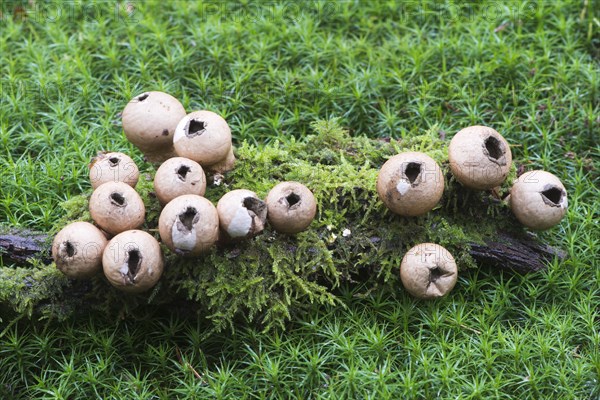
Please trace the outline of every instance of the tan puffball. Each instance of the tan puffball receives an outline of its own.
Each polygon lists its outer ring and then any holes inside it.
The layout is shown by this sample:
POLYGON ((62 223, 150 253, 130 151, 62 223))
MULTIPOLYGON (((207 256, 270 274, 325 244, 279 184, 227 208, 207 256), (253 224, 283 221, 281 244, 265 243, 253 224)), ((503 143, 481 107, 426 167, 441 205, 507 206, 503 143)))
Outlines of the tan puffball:
POLYGON ((148 160, 152 162, 160 162, 174 156, 173 137, 177 124, 186 114, 184 107, 177 99, 167 93, 156 91, 149 91, 134 97, 127 105, 122 113, 122 123, 126 138, 145 154, 148 160))
POLYGON ((510 205, 514 214, 523 225, 535 230, 542 230, 547 229, 559 223, 566 213, 568 206, 567 192, 561 181, 554 175, 545 171, 539 170, 527 172, 520 176, 516 182, 512 186, 510 194, 510 205))
POLYGON ((316 201, 313 194, 307 187, 300 183, 296 182, 282 182, 275 186, 268 194, 266 200, 268 211, 268 220, 275 230, 284 233, 297 233, 307 228, 314 219, 316 212, 316 201))
POLYGON ((180 120, 176 128, 173 140, 175 150, 178 156, 185 157, 193 160, 204 166, 209 166, 225 160, 229 153, 232 145, 232 138, 230 129, 226 121, 216 113, 208 111, 197 111, 189 114, 180 120))
POLYGON ((392 212, 405 216, 418 216, 426 213, 438 204, 443 194, 444 188, 444 178, 441 170, 437 163, 430 157, 423 153, 417 152, 404 152, 392 157, 382 166, 377 179, 377 191, 380 198, 392 212))
POLYGON ((217 174, 222 174, 226 172, 230 171, 234 168, 236 159, 234 153, 233 145, 229 151, 226 157, 220 161, 214 164, 208 165, 206 168, 209 172, 217 174))
POLYGON ((509 144, 498 132, 491 128, 483 126, 472 126, 461 130, 452 138, 448 150, 451 171, 458 181, 463 185, 471 189, 482 190, 490 189, 501 185, 508 175, 512 162, 512 156, 509 144))
POLYGON ((93 225, 87 222, 75 222, 66 226, 55 236, 52 247, 52 256, 58 269, 69 278, 79 279, 83 279, 92 277, 102 269, 102 254, 107 244, 107 240, 102 232, 93 225))
POLYGON ((163 258, 159 243, 152 235, 140 230, 130 230, 121 233, 114 237, 105 248, 102 259, 103 270, 106 277, 113 286, 122 291, 133 293, 138 293, 146 291, 155 285, 163 274, 163 258))
POLYGON ((184 195, 176 198, 167 204, 160 214, 159 221, 159 230, 162 241, 165 245, 178 254, 194 256, 207 251, 215 244, 219 237, 219 220, 217 211, 214 205, 208 199, 195 195, 184 195))
POLYGON ((255 193, 249 190, 241 189, 228 192, 218 201, 217 208, 221 230, 226 233, 229 238, 235 239, 248 238, 257 235, 263 231, 267 215, 267 206, 255 193))
POLYGON ((139 180, 139 171, 137 166, 133 160, 124 153, 116 152, 100 152, 97 156, 93 158, 89 166, 90 171, 89 175, 93 190, 102 184, 108 182, 123 182, 134 188, 139 180))
POLYGON ((174 157, 164 162, 158 169, 155 175, 154 182, 154 191, 161 204, 166 204, 177 197, 188 194, 203 196, 206 190, 206 177, 203 169, 196 161, 181 157, 174 157))
POLYGON ((129 230, 137 228, 143 224, 145 215, 145 207, 142 200, 136 191, 128 185, 122 182, 110 182, 100 185, 92 194, 89 203, 89 209, 92 218, 100 228, 113 235, 129 230))
POLYGON ((457 280, 457 266, 453 257, 448 250, 441 246, 431 243, 424 243, 415 246, 408 251, 402 259, 400 271, 401 280, 406 290, 413 296, 418 298, 427 299, 442 297, 451 291, 455 285, 457 280))

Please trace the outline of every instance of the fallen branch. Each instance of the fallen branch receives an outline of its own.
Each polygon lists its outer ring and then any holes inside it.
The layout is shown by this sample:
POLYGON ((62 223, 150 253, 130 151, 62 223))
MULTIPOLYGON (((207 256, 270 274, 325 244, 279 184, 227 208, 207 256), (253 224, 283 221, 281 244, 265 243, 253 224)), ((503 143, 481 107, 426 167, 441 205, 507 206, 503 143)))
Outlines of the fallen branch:
MULTIPOLYGON (((509 233, 501 232, 495 240, 488 240, 485 244, 471 243, 469 252, 478 264, 491 266, 501 270, 510 270, 522 273, 536 272, 544 269, 548 262, 555 257, 562 259, 566 256, 564 252, 539 242, 535 236, 530 234, 517 237, 509 233)), ((45 263, 51 263, 50 250, 43 244, 48 242, 48 236, 42 233, 23 230, 13 230, 10 234, 0 235, 0 256, 5 262, 10 262, 20 265, 25 265, 30 258, 39 258, 45 263)))
POLYGON ((49 251, 44 244, 48 238, 47 235, 24 230, 13 230, 6 234, 0 235, 0 257, 6 263, 11 262, 20 265, 27 263, 27 260, 33 257, 40 257, 46 262, 50 262, 51 257, 49 251))

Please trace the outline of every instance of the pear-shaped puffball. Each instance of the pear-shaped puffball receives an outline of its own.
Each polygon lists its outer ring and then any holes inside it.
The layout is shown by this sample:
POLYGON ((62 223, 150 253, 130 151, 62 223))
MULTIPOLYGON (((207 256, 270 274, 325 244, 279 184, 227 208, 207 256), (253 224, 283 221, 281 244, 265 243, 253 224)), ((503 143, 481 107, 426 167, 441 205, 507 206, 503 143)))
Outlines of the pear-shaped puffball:
POLYGON ((512 164, 512 155, 508 142, 498 132, 491 128, 483 126, 471 126, 460 131, 452 138, 448 150, 451 171, 458 181, 463 185, 469 188, 479 190, 491 189, 502 184, 508 175, 512 164))
POLYGON ((139 171, 137 166, 133 160, 124 153, 116 152, 100 152, 97 156, 93 158, 89 166, 90 170, 89 178, 93 189, 95 189, 104 183, 111 182, 123 182, 135 188, 139 178, 139 171))
POLYGON ((105 231, 113 235, 129 230, 137 228, 143 224, 145 216, 145 207, 141 198, 133 188, 122 182, 108 182, 99 186, 92 194, 89 203, 89 208, 91 216, 95 223, 105 231))
POLYGON ((149 91, 136 96, 128 103, 122 113, 122 121, 123 129, 128 140, 144 153, 150 162, 161 162, 174 156, 173 139, 176 126, 186 114, 184 107, 177 99, 167 93, 156 91, 149 91))
POLYGON ((164 162, 158 169, 155 175, 154 182, 154 191, 161 204, 166 204, 177 197, 188 194, 203 196, 206 190, 206 178, 202 167, 196 161, 181 157, 174 157, 164 162))
POLYGON ((65 274, 68 278, 81 279, 90 278, 102 269, 102 255, 107 243, 107 239, 101 231, 93 225, 87 222, 75 222, 66 226, 58 233, 54 239, 52 247, 52 255, 58 269, 65 274))
POLYGON ((392 212, 405 216, 418 216, 426 213, 438 204, 444 191, 444 179, 441 169, 432 158, 423 153, 417 152, 405 152, 392 157, 382 166, 377 179, 377 191, 380 198, 392 212))
POLYGON ((130 230, 117 235, 109 242, 104 251, 102 259, 104 274, 112 285, 125 292, 136 293, 147 291, 157 283, 163 272, 164 263, 160 246, 154 237, 144 231, 136 230, 130 230))
POLYGON ((412 295, 417 298, 428 299, 442 297, 452 290, 456 283, 457 279, 457 266, 453 257, 448 250, 443 247, 433 243, 422 243, 411 248, 405 255, 401 263, 400 273, 402 282, 406 290, 412 295))
POLYGON ((219 220, 216 208, 210 201, 202 197, 195 195, 184 195, 176 198, 167 204, 161 213, 159 220, 159 231, 163 243, 173 251, 179 254, 192 256, 200 254, 210 249, 213 244, 215 244, 219 237, 219 220))
POLYGON ((308 227, 315 217, 316 211, 316 201, 312 192, 305 186, 298 182, 282 182, 275 186, 267 195, 266 202, 268 210, 268 220, 275 230, 284 233, 297 233, 302 231, 308 227))
POLYGON ((559 223, 566 213, 568 206, 567 192, 561 181, 554 175, 545 171, 539 170, 527 172, 520 176, 517 181, 513 184, 510 194, 510 205, 514 214, 523 225, 535 230, 542 230, 547 229, 559 223))

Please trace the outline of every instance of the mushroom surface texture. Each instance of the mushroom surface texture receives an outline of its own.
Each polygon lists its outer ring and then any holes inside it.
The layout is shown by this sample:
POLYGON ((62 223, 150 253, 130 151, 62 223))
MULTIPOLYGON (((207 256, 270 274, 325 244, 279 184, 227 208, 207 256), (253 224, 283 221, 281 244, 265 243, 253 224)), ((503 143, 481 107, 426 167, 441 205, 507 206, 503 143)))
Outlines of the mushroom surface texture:
POLYGON ((380 198, 392 212, 405 216, 417 216, 425 214, 437 205, 443 194, 444 188, 444 176, 438 164, 430 157, 423 153, 417 152, 404 152, 392 157, 382 166, 377 179, 377 191, 380 198))
POLYGON ((196 111, 187 115, 180 120, 176 128, 173 140, 174 147, 178 156, 189 158, 197 162, 203 166, 207 166, 218 163, 226 159, 230 151, 232 144, 232 138, 230 129, 226 121, 216 113, 208 111, 196 111))
POLYGON ((401 263, 400 272, 401 280, 405 288, 412 296, 423 299, 429 299, 441 297, 445 295, 452 290, 456 283, 457 279, 457 266, 453 257, 448 250, 441 246, 433 243, 422 243, 411 248, 404 256, 401 263))
POLYGON ((306 229, 314 219, 316 212, 316 201, 314 195, 307 187, 300 183, 296 182, 282 182, 271 189, 266 198, 268 220, 275 230, 284 233, 297 233, 306 229))
POLYGON ((208 199, 195 195, 184 195, 176 198, 167 204, 160 214, 159 221, 159 230, 162 241, 165 245, 178 254, 194 256, 209 250, 211 246, 215 244, 219 237, 219 220, 217 211, 214 205, 208 199))
POLYGON ((559 223, 566 213, 568 206, 567 192, 561 181, 554 175, 548 172, 540 170, 536 170, 527 172, 520 176, 511 189, 509 202, 513 213, 521 223, 531 229, 538 230, 542 230, 547 229, 559 223))
POLYGON ((174 157, 166 161, 160 166, 156 172, 154 180, 154 190, 158 199, 161 204, 166 204, 177 197, 188 194, 203 196, 206 190, 206 177, 203 169, 196 161, 181 157, 174 157))
POLYGON ((97 156, 93 158, 89 166, 90 172, 89 177, 93 189, 95 189, 104 183, 111 182, 123 182, 134 188, 139 180, 139 171, 137 166, 133 160, 126 154, 118 152, 100 152, 97 156))
POLYGON ((512 156, 509 144, 496 130, 483 126, 472 126, 460 130, 452 139, 448 149, 448 153, 451 171, 458 181, 464 186, 472 189, 481 190, 491 189, 502 184, 506 178, 510 170, 512 162, 512 156))
POLYGON ((257 235, 263 231, 267 215, 267 206, 255 193, 249 190, 239 189, 227 193, 218 201, 217 208, 221 230, 230 238, 235 239, 248 238, 257 235))
POLYGON ((113 286, 125 292, 138 293, 146 291, 154 286, 158 281, 163 273, 164 263, 160 245, 154 237, 142 230, 130 230, 119 234, 112 238, 105 248, 102 259, 103 270, 106 277, 113 286))
POLYGON ((234 149, 232 145, 226 157, 217 163, 206 166, 206 168, 209 172, 217 174, 221 174, 229 171, 233 169, 235 165, 236 157, 235 159, 234 149))
POLYGON ((85 222, 75 222, 66 226, 55 236, 52 247, 52 257, 58 269, 69 278, 78 279, 84 279, 92 277, 102 269, 102 254, 107 244, 107 240, 103 233, 91 223, 85 222))
POLYGON ((127 230, 135 229, 143 224, 145 215, 145 207, 141 198, 135 190, 128 185, 122 182, 109 182, 101 185, 92 193, 89 203, 89 210, 92 218, 100 228, 113 235, 120 233, 127 230))
POLYGON ((173 137, 177 124, 186 114, 184 107, 177 99, 167 93, 156 91, 149 91, 136 96, 128 103, 122 113, 122 123, 126 138, 145 154, 148 160, 152 162, 160 162, 174 156, 173 137))

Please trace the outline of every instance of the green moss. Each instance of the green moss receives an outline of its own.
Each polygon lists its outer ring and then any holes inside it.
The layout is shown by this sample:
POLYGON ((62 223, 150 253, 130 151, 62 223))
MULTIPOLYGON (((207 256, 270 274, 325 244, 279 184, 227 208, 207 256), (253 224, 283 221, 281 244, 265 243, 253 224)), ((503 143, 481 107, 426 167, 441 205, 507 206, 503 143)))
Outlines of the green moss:
MULTIPOLYGON (((446 142, 440 139, 435 127, 421 135, 398 141, 375 140, 350 136, 335 120, 315 122, 312 126, 316 134, 299 141, 292 138, 259 148, 245 142, 238 147, 236 169, 227 174, 219 186, 209 185, 206 196, 215 203, 226 191, 241 188, 251 189, 263 198, 278 181, 293 180, 302 182, 312 189, 319 205, 316 219, 306 232, 293 236, 279 234, 269 229, 252 240, 221 247, 198 259, 182 259, 168 252, 166 272, 160 284, 148 294, 133 296, 116 292, 101 275, 87 283, 66 281, 52 266, 36 266, 32 268, 2 269, 0 298, 17 312, 31 314, 36 307, 59 316, 65 315, 83 302, 90 307, 113 313, 128 314, 144 304, 167 304, 178 299, 194 302, 193 311, 206 316, 217 331, 226 328, 241 314, 267 328, 281 324, 293 313, 312 303, 333 303, 337 300, 330 290, 343 281, 367 281, 374 285, 390 285, 400 288, 398 269, 405 251, 417 243, 432 242, 441 244, 453 253, 461 269, 477 267, 469 252, 469 243, 481 243, 487 237, 492 237, 498 229, 515 229, 514 221, 504 204, 485 193, 466 190, 455 182, 448 170, 446 142), (425 152, 438 161, 447 179, 444 197, 436 209, 421 218, 406 218, 391 214, 378 199, 375 184, 379 168, 391 155, 408 150, 425 152), (72 301, 70 291, 77 293, 77 301, 72 301)), ((144 227, 157 236, 156 228, 160 207, 152 191, 153 170, 150 166, 136 187, 147 207, 147 221, 144 227)), ((90 219, 85 195, 64 203, 65 214, 53 231, 58 230, 69 221, 90 219)))

